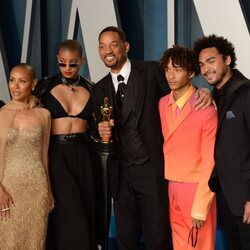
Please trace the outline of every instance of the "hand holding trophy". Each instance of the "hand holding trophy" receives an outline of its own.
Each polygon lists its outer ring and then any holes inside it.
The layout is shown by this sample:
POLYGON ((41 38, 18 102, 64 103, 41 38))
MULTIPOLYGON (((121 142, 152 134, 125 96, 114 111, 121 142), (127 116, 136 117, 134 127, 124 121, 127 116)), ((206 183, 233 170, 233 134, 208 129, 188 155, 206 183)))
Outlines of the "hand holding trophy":
POLYGON ((111 199, 109 183, 108 159, 113 153, 113 144, 111 138, 112 133, 111 122, 111 117, 113 108, 109 103, 108 97, 104 97, 104 102, 102 106, 100 106, 100 110, 103 117, 103 121, 98 124, 98 128, 101 139, 99 145, 99 149, 97 152, 100 157, 100 167, 99 171, 101 178, 101 183, 100 185, 102 197, 101 201, 104 201, 99 205, 101 208, 100 217, 100 221, 102 230, 100 234, 102 239, 101 242, 102 250, 108 250, 109 234, 109 229, 111 213, 111 199))
MULTIPOLYGON (((112 107, 109 103, 108 97, 105 97, 104 100, 104 104, 100 107, 102 115, 103 115, 103 122, 110 122, 110 116, 111 118, 113 108, 112 107)), ((106 136, 101 136, 101 142, 104 143, 109 143, 111 142, 110 137, 110 135, 106 136)))

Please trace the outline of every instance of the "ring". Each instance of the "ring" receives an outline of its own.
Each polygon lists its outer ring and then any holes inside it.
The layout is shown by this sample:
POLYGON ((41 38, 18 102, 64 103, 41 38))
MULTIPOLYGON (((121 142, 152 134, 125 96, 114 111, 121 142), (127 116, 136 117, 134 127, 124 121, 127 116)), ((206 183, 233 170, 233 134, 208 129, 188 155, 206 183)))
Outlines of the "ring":
POLYGON ((5 208, 1 209, 1 212, 7 211, 11 209, 9 208, 5 208))

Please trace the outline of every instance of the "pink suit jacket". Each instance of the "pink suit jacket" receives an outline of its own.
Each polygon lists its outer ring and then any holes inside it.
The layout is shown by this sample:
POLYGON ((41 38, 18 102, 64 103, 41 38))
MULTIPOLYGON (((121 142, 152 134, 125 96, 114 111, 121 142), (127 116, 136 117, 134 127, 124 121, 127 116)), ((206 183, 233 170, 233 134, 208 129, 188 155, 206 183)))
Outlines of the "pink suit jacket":
POLYGON ((217 113, 213 105, 210 106, 204 110, 195 110, 192 106, 195 101, 194 93, 191 96, 180 112, 176 119, 172 123, 171 116, 172 108, 169 100, 170 94, 160 99, 159 107, 164 143, 163 147, 165 164, 165 179, 181 182, 199 183, 197 189, 193 203, 191 215, 193 217, 205 221, 215 194, 211 192, 208 185, 208 181, 214 166, 214 150, 215 138, 217 127, 217 113))

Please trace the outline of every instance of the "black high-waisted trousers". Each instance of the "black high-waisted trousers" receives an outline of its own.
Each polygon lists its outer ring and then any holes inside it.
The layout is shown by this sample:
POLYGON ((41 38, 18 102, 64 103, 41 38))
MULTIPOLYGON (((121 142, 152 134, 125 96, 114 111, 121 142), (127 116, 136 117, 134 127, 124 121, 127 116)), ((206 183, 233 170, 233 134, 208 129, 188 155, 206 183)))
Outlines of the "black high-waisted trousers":
POLYGON ((93 167, 91 157, 91 151, 89 143, 88 136, 82 133, 77 134, 52 136, 51 139, 49 151, 49 169, 52 191, 55 201, 55 207, 50 214, 49 220, 46 249, 69 250, 91 250, 95 249, 95 217, 93 167))

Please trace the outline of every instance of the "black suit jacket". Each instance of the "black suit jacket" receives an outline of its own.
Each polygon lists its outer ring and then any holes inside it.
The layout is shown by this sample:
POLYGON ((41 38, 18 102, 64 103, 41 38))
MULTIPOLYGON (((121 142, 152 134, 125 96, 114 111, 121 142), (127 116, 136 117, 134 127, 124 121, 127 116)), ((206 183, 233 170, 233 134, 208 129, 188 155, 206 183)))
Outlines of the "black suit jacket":
POLYGON ((250 200, 250 81, 243 76, 237 69, 233 79, 234 83, 226 93, 226 100, 220 113, 219 118, 217 135, 215 147, 215 168, 212 174, 209 183, 210 187, 214 192, 218 187, 218 182, 230 209, 235 216, 243 216, 245 201, 250 200))
MULTIPOLYGON (((143 142, 147 155, 155 169, 155 174, 161 178, 164 178, 164 169, 163 150, 162 146, 163 142, 160 119, 158 109, 158 104, 160 97, 161 97, 169 92, 169 88, 164 76, 161 71, 158 62, 149 62, 131 61, 131 71, 128 82, 127 91, 125 98, 130 100, 124 101, 122 114, 117 121, 117 111, 115 108, 115 92, 110 72, 93 87, 93 95, 96 109, 95 114, 98 122, 102 121, 102 115, 100 111, 100 107, 103 103, 104 97, 108 97, 110 104, 114 107, 112 117, 115 121, 115 123, 124 124, 127 120, 132 109, 136 115, 136 128, 143 142)), ((109 167, 111 190, 112 197, 115 197, 118 188, 119 172, 121 157, 119 150, 119 142, 115 134, 115 127, 113 139, 116 151, 109 159, 109 167)))

